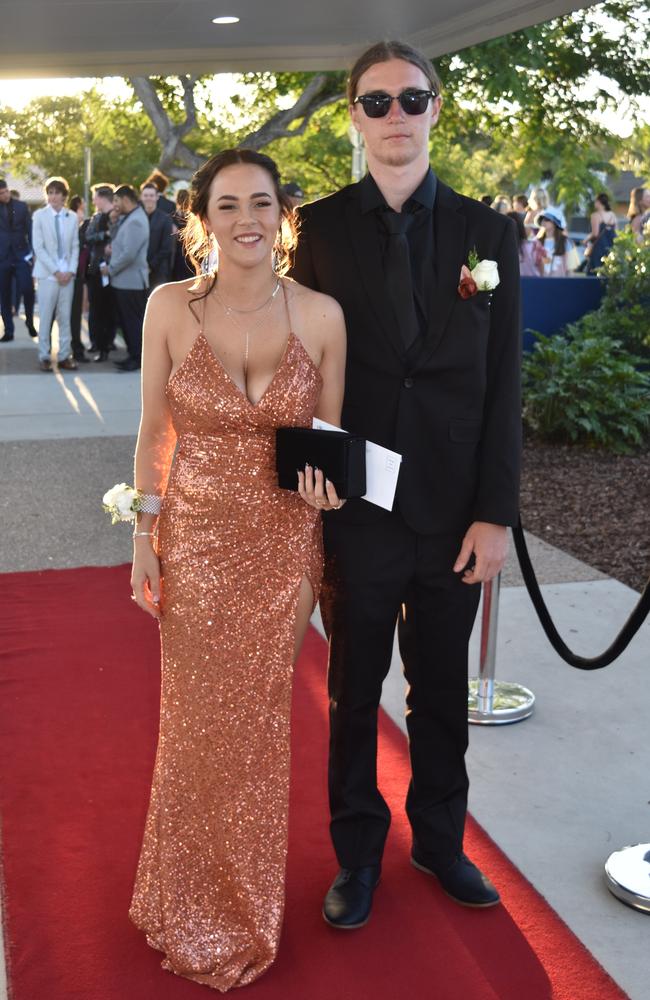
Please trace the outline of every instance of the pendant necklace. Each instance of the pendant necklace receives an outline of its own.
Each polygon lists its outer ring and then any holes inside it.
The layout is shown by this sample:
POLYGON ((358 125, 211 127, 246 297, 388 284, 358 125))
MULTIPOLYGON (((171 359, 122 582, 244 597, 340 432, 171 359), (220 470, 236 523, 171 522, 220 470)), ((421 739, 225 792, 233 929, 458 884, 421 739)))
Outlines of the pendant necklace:
POLYGON ((217 290, 215 289, 215 296, 225 313, 227 318, 245 335, 244 363, 243 367, 245 383, 247 378, 250 335, 255 332, 266 318, 272 307, 276 296, 281 286, 280 279, 277 279, 275 287, 269 297, 259 306, 252 309, 241 310, 227 305, 221 298, 217 290), (262 315, 252 327, 244 327, 237 317, 237 314, 246 315, 257 313, 263 310, 262 315))

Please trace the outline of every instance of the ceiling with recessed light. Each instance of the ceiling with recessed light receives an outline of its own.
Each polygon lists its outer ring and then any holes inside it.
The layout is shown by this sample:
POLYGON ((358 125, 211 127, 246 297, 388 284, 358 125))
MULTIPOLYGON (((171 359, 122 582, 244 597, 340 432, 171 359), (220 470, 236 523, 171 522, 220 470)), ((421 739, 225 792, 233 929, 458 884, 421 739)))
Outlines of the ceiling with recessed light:
POLYGON ((0 25, 0 78, 20 77, 193 74, 253 70, 319 70, 347 68, 363 49, 381 38, 399 38, 414 44, 432 58, 554 17, 590 4, 546 0, 518 3, 513 0, 490 0, 486 4, 468 0, 353 0, 182 0, 17 0, 3 4, 0 25), (214 24, 213 18, 236 15, 238 24, 214 24))

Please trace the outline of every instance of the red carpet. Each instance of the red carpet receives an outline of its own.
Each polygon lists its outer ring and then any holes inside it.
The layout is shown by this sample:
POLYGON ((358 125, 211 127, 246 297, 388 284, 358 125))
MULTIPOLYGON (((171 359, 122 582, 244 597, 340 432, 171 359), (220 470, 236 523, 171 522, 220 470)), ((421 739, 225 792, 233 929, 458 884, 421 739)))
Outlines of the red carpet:
MULTIPOLYGON (((157 627, 131 603, 126 566, 2 575, 0 736, 5 930, 11 1000, 186 1000, 209 996, 206 988, 159 970, 160 957, 126 918, 145 815, 155 747, 159 683, 157 627)), ((363 930, 347 934, 327 928, 320 915, 320 903, 336 865, 328 841, 325 780, 326 739, 325 644, 313 630, 308 636, 297 672, 294 703, 294 753, 286 920, 278 962, 265 977, 244 992, 254 1000, 541 1000, 621 1000, 625 997, 561 921, 474 822, 469 824, 467 850, 501 888, 505 906, 489 911, 468 911, 450 902, 433 883, 408 865, 409 836, 402 809, 408 774, 405 739, 387 717, 382 720, 380 769, 382 788, 394 811, 394 820, 372 921, 363 930)))

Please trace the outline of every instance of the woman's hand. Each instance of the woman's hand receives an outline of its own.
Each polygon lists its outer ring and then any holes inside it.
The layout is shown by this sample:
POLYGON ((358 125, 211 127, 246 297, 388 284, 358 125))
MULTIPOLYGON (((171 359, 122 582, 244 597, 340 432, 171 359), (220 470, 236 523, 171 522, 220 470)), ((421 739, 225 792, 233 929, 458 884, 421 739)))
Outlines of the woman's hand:
POLYGON ((304 471, 298 471, 298 491, 303 500, 310 505, 321 511, 339 510, 344 504, 345 500, 339 499, 332 483, 324 477, 322 470, 318 469, 312 470, 312 466, 306 465, 304 471))
POLYGON ((159 559, 148 538, 141 537, 134 539, 134 553, 131 580, 133 598, 141 609, 157 619, 161 618, 160 598, 161 594, 160 566, 159 559))

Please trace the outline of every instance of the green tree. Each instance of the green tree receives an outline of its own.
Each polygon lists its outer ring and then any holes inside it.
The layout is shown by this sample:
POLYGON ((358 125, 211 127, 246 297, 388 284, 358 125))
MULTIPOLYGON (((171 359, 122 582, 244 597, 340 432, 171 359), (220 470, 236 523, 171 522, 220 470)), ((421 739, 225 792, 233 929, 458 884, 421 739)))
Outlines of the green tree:
POLYGON ((90 146, 93 154, 93 180, 138 184, 157 162, 160 151, 151 122, 141 109, 136 108, 133 101, 110 101, 94 87, 83 95, 57 98, 43 97, 34 100, 22 111, 0 109, 0 155, 12 165, 12 171, 37 180, 42 169, 47 175, 58 174, 66 178, 75 192, 83 191, 84 146, 90 146))
MULTIPOLYGON (((437 62, 444 84, 444 111, 432 137, 432 157, 442 178, 467 193, 508 191, 550 178, 553 197, 571 209, 602 186, 599 171, 614 172, 612 158, 622 146, 621 140, 606 129, 596 114, 626 103, 633 109, 637 98, 650 92, 650 61, 647 44, 647 27, 650 3, 625 0, 597 5, 442 57, 437 62)), ((162 168, 178 175, 179 164, 187 171, 216 149, 241 142, 256 148, 267 148, 281 163, 285 172, 322 191, 323 181, 333 187, 348 179, 349 157, 346 129, 343 74, 267 73, 240 76, 242 90, 230 109, 209 108, 210 129, 191 130, 199 119, 192 94, 206 82, 187 79, 174 87, 169 82, 132 80, 136 92, 150 113, 160 88, 161 102, 154 117, 163 148, 162 168), (241 123, 241 112, 249 115, 245 127, 241 123)))

